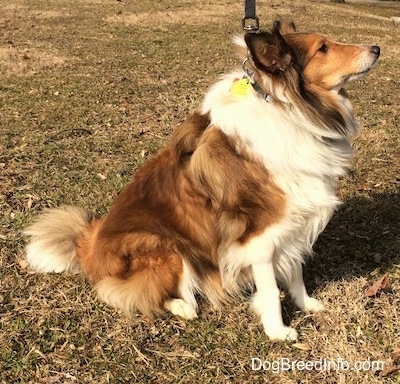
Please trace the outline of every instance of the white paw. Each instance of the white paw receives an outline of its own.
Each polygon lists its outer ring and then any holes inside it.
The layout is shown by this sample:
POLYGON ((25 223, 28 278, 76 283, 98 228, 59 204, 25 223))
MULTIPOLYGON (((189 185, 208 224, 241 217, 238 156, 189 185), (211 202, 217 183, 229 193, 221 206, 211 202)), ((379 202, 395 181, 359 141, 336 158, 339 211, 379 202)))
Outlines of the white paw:
POLYGON ((264 329, 266 334, 271 340, 278 341, 293 341, 297 340, 298 336, 298 335, 297 331, 293 328, 286 326, 281 326, 277 327, 271 328, 266 328, 264 329))
POLYGON ((189 320, 190 319, 197 318, 197 314, 195 309, 183 300, 181 299, 172 299, 170 300, 169 300, 164 303, 164 307, 168 310, 173 314, 189 320))
POLYGON ((311 297, 307 297, 305 301, 304 302, 304 306, 303 304, 302 309, 307 310, 313 312, 318 312, 324 310, 324 306, 321 301, 311 297))

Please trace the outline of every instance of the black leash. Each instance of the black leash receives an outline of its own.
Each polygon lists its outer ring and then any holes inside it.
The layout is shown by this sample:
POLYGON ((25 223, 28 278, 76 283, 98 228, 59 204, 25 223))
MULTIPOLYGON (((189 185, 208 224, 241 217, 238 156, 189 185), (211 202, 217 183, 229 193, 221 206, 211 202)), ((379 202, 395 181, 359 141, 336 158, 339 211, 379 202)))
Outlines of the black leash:
POLYGON ((257 31, 259 28, 259 20, 257 16, 256 15, 256 0, 245 0, 245 14, 243 18, 242 19, 242 25, 244 30, 247 31, 257 31))

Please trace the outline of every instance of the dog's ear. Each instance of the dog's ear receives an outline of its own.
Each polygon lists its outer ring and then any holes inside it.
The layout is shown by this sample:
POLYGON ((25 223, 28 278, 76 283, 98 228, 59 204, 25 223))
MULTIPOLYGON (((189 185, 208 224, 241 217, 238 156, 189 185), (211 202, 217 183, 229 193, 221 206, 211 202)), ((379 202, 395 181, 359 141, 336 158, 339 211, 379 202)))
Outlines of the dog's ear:
POLYGON ((262 70, 272 74, 277 74, 284 71, 292 62, 292 57, 290 49, 288 45, 278 31, 272 33, 266 32, 247 33, 245 36, 245 40, 251 56, 251 58, 255 66, 262 70))
POLYGON ((296 27, 293 21, 279 20, 275 20, 273 23, 273 28, 272 30, 274 34, 274 32, 278 32, 282 35, 284 35, 297 32, 296 31, 296 27))

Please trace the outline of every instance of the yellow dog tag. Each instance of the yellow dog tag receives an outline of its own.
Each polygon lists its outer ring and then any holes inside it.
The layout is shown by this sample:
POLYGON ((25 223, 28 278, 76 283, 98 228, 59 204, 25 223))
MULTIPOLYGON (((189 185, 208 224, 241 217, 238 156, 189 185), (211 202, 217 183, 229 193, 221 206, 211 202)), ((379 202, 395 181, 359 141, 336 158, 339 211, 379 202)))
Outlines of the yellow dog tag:
POLYGON ((230 89, 230 91, 231 95, 240 97, 244 98, 248 97, 249 93, 252 88, 252 86, 248 78, 243 78, 241 79, 236 79, 233 83, 230 89))

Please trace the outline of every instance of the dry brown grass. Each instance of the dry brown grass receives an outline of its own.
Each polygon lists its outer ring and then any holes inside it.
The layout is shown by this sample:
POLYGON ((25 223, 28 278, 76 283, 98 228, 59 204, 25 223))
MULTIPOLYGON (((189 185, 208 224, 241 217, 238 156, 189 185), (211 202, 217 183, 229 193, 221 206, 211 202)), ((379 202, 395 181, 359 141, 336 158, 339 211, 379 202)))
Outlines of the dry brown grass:
POLYGON ((240 32, 241 2, 211 0, 170 2, 89 0, 13 1, 0 0, 2 40, 0 46, 0 213, 0 383, 321 383, 400 383, 400 374, 395 372, 383 377, 380 371, 295 371, 276 373, 251 370, 251 358, 315 361, 319 359, 354 361, 382 361, 387 369, 400 365, 400 242, 399 115, 400 73, 398 35, 400 30, 387 18, 399 12, 398 5, 332 4, 328 2, 305 2, 257 1, 258 11, 262 24, 266 27, 277 14, 293 18, 301 29, 317 30, 344 41, 377 43, 383 48, 380 62, 372 75, 348 89, 365 128, 354 144, 357 150, 352 172, 340 182, 339 194, 345 202, 316 245, 316 255, 305 271, 307 285, 328 307, 324 313, 312 315, 298 312, 289 299, 283 298, 284 318, 301 331, 300 344, 269 343, 245 302, 228 308, 222 313, 214 313, 202 302, 200 318, 189 322, 166 315, 152 320, 136 315, 131 320, 98 302, 83 277, 63 275, 34 275, 27 269, 23 254, 24 242, 19 232, 42 208, 66 204, 85 206, 103 214, 136 167, 164 143, 178 122, 198 106, 205 91, 218 75, 238 64, 230 46, 231 35, 240 32), (365 298, 364 288, 387 272, 391 287, 375 298, 365 298))

